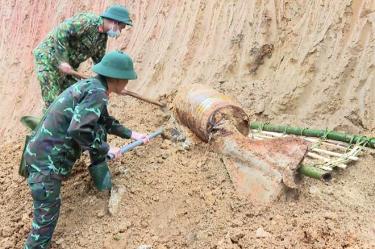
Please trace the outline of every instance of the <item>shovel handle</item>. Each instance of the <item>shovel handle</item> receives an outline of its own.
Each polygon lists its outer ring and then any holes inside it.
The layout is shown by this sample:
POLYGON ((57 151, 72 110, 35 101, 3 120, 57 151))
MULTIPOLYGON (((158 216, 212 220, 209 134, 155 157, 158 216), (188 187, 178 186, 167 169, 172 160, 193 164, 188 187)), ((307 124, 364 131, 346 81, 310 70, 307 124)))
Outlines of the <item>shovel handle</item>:
MULTIPOLYGON (((123 95, 128 95, 136 98, 141 100, 158 106, 162 108, 165 107, 165 104, 163 104, 154 100, 144 97, 134 92, 128 90, 124 90, 123 93, 123 95)), ((70 74, 75 77, 79 78, 80 79, 87 79, 88 77, 78 72, 73 70, 70 74)))
POLYGON ((144 101, 158 106, 161 107, 165 107, 165 104, 163 104, 159 102, 153 100, 142 96, 134 92, 127 90, 123 90, 122 95, 128 95, 144 101))
POLYGON ((78 72, 73 70, 70 74, 71 75, 77 78, 81 79, 85 79, 89 78, 89 77, 82 74, 78 72))
MULTIPOLYGON (((138 140, 128 144, 124 145, 120 147, 120 153, 123 154, 133 149, 138 146, 143 144, 143 142, 142 140, 138 140)), ((162 134, 164 130, 163 128, 160 128, 154 132, 147 135, 150 140, 162 134)), ((107 154, 107 158, 108 160, 112 160, 114 157, 114 155, 112 154, 107 154)))

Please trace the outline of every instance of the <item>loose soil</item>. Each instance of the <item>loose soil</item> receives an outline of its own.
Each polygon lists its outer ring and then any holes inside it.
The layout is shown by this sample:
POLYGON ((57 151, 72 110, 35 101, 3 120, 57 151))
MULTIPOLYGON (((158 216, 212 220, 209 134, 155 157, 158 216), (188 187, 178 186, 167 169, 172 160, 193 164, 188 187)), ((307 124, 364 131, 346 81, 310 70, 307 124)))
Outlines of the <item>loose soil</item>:
MULTIPOLYGON (((134 27, 123 32, 120 39, 109 42, 109 50, 118 49, 126 51, 133 56, 139 79, 131 83, 130 89, 149 97, 173 92, 179 85, 194 83, 206 84, 227 95, 236 97, 253 120, 323 129, 327 128, 375 136, 374 40, 375 14, 375 2, 370 0, 316 1, 222 1, 214 0, 174 1, 120 1, 128 6, 134 17, 134 27)), ((336 171, 330 184, 306 178, 298 193, 266 206, 259 206, 237 196, 220 157, 205 144, 190 134, 190 148, 159 137, 110 164, 115 184, 125 189, 115 215, 111 216, 107 209, 109 194, 97 192, 91 184, 87 169, 87 159, 83 158, 75 167, 72 177, 63 184, 61 215, 54 235, 52 248, 138 248, 142 245, 149 245, 156 249, 175 248, 210 248, 214 249, 251 248, 375 248, 375 180, 374 153, 370 151, 361 156, 361 160, 345 169, 336 171)), ((56 24, 80 11, 101 12, 112 1, 60 1, 0 0, 0 73, 0 120, 0 194, 0 248, 21 248, 31 226, 32 208, 31 198, 26 182, 16 174, 26 131, 19 123, 21 115, 40 115, 42 107, 40 89, 33 70, 32 50, 56 24)), ((157 108, 129 97, 114 96, 111 100, 110 112, 128 127, 141 132, 150 132, 166 123, 167 116, 157 108)), ((110 136, 110 143, 118 145, 128 142, 110 136)), ((90 63, 85 63, 79 71, 89 73, 90 63)))

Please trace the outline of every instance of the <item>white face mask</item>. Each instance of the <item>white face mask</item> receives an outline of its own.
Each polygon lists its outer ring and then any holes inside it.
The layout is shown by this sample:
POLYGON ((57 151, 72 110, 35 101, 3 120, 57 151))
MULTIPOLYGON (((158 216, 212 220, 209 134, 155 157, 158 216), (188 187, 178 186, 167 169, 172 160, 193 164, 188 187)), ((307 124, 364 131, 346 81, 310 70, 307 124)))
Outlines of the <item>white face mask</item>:
POLYGON ((118 38, 120 36, 120 32, 119 30, 115 31, 114 30, 114 24, 113 24, 110 30, 107 31, 107 35, 112 38, 118 38))

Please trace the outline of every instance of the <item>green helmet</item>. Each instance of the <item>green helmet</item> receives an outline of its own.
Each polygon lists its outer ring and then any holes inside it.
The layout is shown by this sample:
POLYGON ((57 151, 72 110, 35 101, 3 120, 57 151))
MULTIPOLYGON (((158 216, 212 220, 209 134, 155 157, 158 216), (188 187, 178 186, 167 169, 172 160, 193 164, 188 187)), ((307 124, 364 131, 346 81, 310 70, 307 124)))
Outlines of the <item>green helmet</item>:
POLYGON ((124 79, 133 80, 137 78, 137 74, 134 70, 133 62, 130 56, 125 53, 121 51, 115 51, 108 53, 102 58, 101 62, 93 66, 92 70, 96 73, 100 75, 117 79, 124 79))
POLYGON ((101 14, 101 17, 114 20, 128 25, 130 26, 134 26, 132 24, 132 21, 129 16, 129 12, 126 8, 121 5, 113 5, 106 10, 106 11, 101 14))

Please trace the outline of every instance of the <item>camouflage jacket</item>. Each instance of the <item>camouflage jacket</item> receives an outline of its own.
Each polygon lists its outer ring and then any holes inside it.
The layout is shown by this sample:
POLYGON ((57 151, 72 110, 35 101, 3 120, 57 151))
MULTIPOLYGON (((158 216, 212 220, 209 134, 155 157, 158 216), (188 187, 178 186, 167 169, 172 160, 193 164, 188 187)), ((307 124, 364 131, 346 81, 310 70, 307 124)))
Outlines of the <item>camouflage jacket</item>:
POLYGON ((108 101, 107 88, 107 83, 103 77, 99 76, 98 77, 80 81, 66 89, 49 107, 26 148, 24 158, 31 171, 36 171, 46 175, 49 174, 55 174, 63 176, 68 176, 74 163, 80 156, 82 150, 89 150, 92 160, 104 160, 110 146, 106 142, 106 137, 107 133, 116 135, 125 138, 130 138, 131 134, 131 130, 123 126, 115 119, 108 114, 107 105, 108 101))
POLYGON ((107 34, 99 32, 99 28, 103 23, 103 19, 95 14, 87 13, 82 13, 66 20, 60 24, 52 31, 47 35, 46 39, 42 41, 34 51, 35 57, 37 58, 38 62, 43 64, 50 69, 55 68, 62 62, 67 62, 76 70, 81 63, 91 57, 95 64, 101 60, 105 53, 107 40, 108 38, 107 34))

